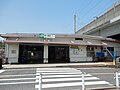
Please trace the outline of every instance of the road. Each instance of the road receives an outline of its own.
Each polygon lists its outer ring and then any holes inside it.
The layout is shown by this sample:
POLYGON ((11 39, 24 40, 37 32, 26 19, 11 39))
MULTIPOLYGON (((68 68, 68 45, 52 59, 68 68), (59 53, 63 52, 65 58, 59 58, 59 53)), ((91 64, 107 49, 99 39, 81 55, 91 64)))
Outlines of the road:
POLYGON ((85 72, 91 74, 93 76, 97 77, 101 80, 107 81, 108 82, 112 85, 115 86, 116 84, 115 80, 114 76, 115 78, 115 73, 116 71, 120 71, 120 69, 112 68, 78 68, 76 69, 83 71, 81 72, 85 72))
POLYGON ((87 85, 86 87, 87 89, 92 88, 97 88, 110 87, 115 86, 114 72, 119 71, 120 71, 120 69, 106 68, 63 68, 64 67, 60 68, 41 68, 37 68, 19 69, 12 69, 0 70, 0 90, 37 90, 37 88, 35 88, 36 82, 35 84, 36 79, 35 81, 36 76, 35 76, 37 72, 41 72, 44 73, 43 86, 42 85, 43 89, 41 90, 82 90, 81 84, 81 80, 82 80, 80 75, 76 74, 75 75, 72 73, 79 72, 83 72, 87 73, 85 80, 89 83, 90 82, 94 83, 91 85, 87 85), (13 80, 11 81, 11 75, 13 75, 15 76, 12 76, 13 80), (10 85, 8 85, 4 85, 4 83, 6 83, 10 85), (22 83, 25 82, 27 82, 23 84, 19 84, 22 83), (9 83, 11 83, 15 85, 11 85, 9 83), (72 74, 65 73, 68 72, 72 74), (22 76, 20 75, 24 75, 25 76, 22 76), (13 83, 16 82, 17 84, 13 83), (26 78, 28 79, 23 79, 26 78), (52 76, 51 74, 52 72, 52 76), (98 86, 97 84, 98 82, 98 86))

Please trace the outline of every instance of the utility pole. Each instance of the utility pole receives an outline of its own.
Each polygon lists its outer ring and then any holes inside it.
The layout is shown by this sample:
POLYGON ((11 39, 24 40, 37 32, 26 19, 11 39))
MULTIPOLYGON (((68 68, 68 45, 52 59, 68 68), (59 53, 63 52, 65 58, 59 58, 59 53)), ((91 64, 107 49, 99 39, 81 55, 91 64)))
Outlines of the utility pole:
POLYGON ((74 33, 76 33, 76 14, 75 12, 74 19, 74 33))

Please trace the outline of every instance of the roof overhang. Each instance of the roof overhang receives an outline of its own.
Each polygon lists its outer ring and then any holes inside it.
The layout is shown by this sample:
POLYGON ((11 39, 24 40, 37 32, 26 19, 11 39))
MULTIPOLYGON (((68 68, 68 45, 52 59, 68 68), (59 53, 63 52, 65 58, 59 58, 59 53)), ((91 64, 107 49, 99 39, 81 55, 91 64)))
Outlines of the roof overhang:
POLYGON ((92 44, 86 43, 80 43, 66 42, 54 42, 40 41, 23 41, 9 40, 4 40, 5 43, 14 43, 21 44, 25 43, 30 44, 41 44, 48 45, 52 44, 65 45, 73 45, 86 46, 107 46, 107 44, 105 43, 98 44, 90 43, 92 44))

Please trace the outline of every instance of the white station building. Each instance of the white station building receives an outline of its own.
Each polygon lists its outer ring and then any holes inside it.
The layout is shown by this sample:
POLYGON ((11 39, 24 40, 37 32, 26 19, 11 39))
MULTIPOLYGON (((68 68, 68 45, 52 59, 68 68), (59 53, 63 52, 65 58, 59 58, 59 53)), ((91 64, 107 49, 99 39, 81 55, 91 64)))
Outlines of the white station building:
MULTIPOLYGON (((36 63, 61 63, 80 62, 90 62, 95 61, 95 58, 98 57, 105 57, 110 56, 109 53, 103 51, 107 50, 106 49, 110 51, 108 52, 113 52, 115 51, 120 52, 120 41, 108 38, 104 38, 99 36, 81 35, 71 34, 47 34, 39 33, 41 34, 21 33, 11 33, 9 34, 1 34, 1 37, 5 38, 4 43, 5 41, 5 47, 6 61, 9 63, 17 63, 21 64, 36 63)), ((120 56, 120 53, 117 53, 117 56, 120 56)), ((99 61, 99 60, 100 59, 96 60, 99 61)))

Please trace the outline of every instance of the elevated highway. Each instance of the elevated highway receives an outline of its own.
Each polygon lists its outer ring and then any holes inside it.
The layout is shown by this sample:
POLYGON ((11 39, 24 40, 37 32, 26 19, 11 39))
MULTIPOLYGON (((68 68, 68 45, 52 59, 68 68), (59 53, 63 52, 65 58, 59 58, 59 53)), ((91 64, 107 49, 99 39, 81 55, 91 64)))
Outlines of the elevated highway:
POLYGON ((98 17, 94 20, 84 27, 80 29, 76 32, 76 34, 80 34, 93 35, 98 36, 109 37, 111 38, 120 40, 120 2, 119 2, 111 8, 105 13, 99 17, 98 17))

